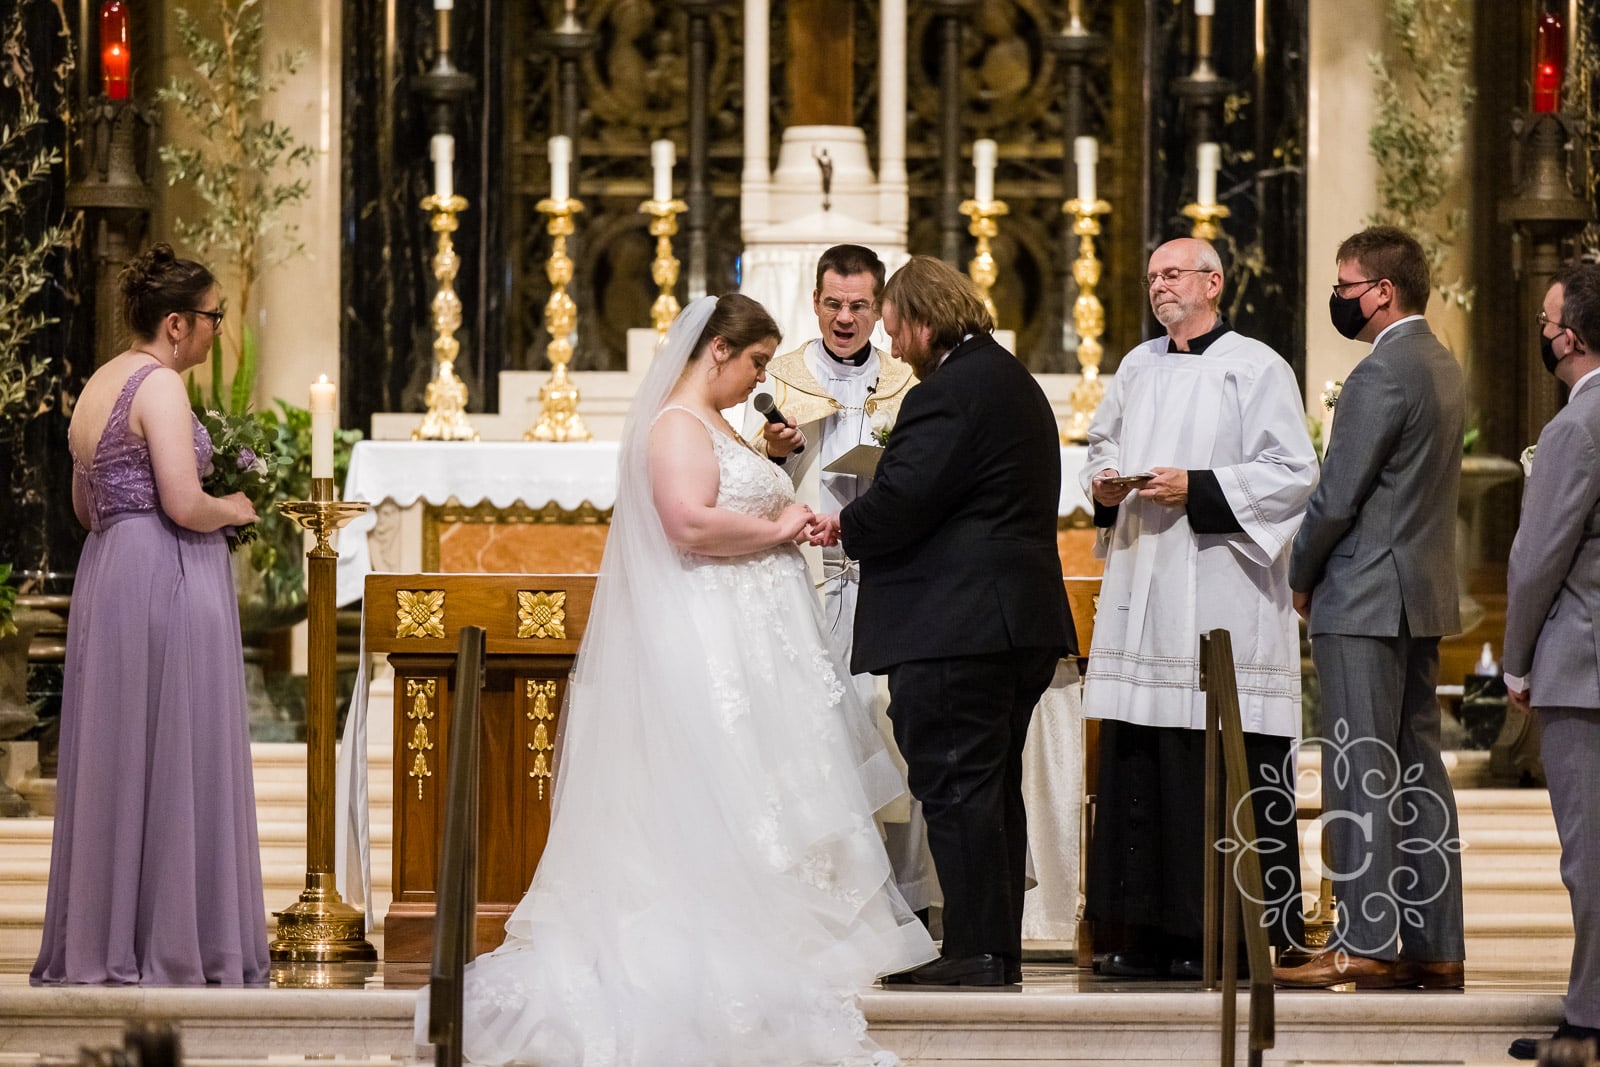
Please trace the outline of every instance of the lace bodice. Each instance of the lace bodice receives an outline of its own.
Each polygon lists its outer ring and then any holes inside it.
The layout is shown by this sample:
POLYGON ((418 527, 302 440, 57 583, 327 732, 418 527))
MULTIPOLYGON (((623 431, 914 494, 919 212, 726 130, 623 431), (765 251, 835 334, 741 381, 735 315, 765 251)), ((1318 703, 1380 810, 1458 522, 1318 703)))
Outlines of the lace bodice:
MULTIPOLYGON (((153 511, 159 504, 147 441, 128 429, 131 404, 140 386, 157 366, 152 364, 134 371, 124 384, 88 463, 74 455, 74 464, 88 490, 91 508, 91 528, 98 530, 111 517, 122 513, 153 511)), ((197 472, 204 474, 211 464, 212 446, 208 433, 191 412, 197 472)))
POLYGON ((791 479, 775 464, 686 406, 671 405, 662 409, 661 414, 674 410, 685 411, 701 421, 710 434, 719 467, 720 483, 716 503, 718 507, 770 519, 776 518, 795 498, 791 479))

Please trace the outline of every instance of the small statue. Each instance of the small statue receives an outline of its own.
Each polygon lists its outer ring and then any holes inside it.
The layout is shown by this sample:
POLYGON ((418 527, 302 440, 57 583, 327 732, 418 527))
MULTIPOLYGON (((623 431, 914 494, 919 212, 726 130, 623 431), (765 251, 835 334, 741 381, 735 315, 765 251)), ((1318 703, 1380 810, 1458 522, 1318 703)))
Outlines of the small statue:
POLYGON ((831 202, 830 198, 833 173, 833 162, 826 147, 819 150, 814 148, 813 157, 817 164, 821 173, 821 180, 823 197, 822 202, 822 208, 825 213, 831 209, 831 202))

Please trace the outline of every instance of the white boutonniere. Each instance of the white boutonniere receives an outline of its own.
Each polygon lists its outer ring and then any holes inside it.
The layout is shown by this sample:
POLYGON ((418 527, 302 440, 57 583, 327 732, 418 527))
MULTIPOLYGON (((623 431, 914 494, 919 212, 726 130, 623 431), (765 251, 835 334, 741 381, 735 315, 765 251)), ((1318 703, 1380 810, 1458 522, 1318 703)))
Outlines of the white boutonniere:
POLYGON ((871 415, 870 424, 872 437, 879 446, 886 446, 894 423, 894 416, 888 411, 880 407, 871 415))
POLYGON ((1520 454, 1519 459, 1526 478, 1531 476, 1536 449, 1538 445, 1534 444, 1526 447, 1520 454))

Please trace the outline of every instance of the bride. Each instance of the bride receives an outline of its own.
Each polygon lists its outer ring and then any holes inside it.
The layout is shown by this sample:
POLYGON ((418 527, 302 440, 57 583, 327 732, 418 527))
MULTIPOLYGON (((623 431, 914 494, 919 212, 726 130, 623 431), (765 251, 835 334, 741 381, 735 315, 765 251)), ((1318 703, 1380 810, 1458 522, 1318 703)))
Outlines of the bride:
POLYGON ((773 354, 780 331, 760 303, 735 294, 698 299, 676 319, 641 386, 623 432, 617 501, 588 630, 568 688, 550 837, 531 887, 507 923, 506 944, 468 965, 463 1050, 475 1063, 637 1067, 896 1063, 870 1041, 855 994, 881 974, 911 968, 936 956, 932 943, 899 896, 871 816, 902 789, 896 771, 829 643, 805 562, 795 546, 814 516, 794 499, 789 478, 746 445, 719 413, 746 400, 773 354))

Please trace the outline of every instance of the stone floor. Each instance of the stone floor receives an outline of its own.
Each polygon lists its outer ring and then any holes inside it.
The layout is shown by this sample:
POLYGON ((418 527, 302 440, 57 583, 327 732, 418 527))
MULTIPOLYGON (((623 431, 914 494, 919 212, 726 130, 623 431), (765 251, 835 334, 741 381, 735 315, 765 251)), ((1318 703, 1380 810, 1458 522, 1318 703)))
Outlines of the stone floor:
MULTIPOLYGON (((75 1062, 79 1049, 120 1046, 124 1021, 147 1016, 177 1020, 187 1064, 294 1063, 431 1063, 431 1048, 413 1044, 411 1022, 417 987, 426 979, 424 965, 379 965, 372 974, 336 974, 349 988, 162 989, 129 987, 29 988, 26 959, 0 959, 0 1065, 75 1062)), ((1219 998, 1189 982, 1117 982, 1085 974, 1066 964, 1029 962, 1021 989, 993 992, 867 990, 862 999, 874 1038, 915 1067, 1043 1067, 1047 1064, 1115 1063, 1124 1067, 1168 1067, 1218 1063, 1219 998)), ((1547 975, 1471 973, 1465 992, 1283 992, 1275 997, 1276 1043, 1263 1057, 1268 1065, 1319 1067, 1389 1064, 1425 1067, 1513 1063, 1503 1053, 1513 1037, 1549 1033, 1559 1019, 1565 961, 1553 961, 1547 975)), ((1238 1014, 1242 1026, 1248 1009, 1241 997, 1238 1014)), ((1241 1031, 1238 1058, 1244 1063, 1244 1036, 1241 1031)))

